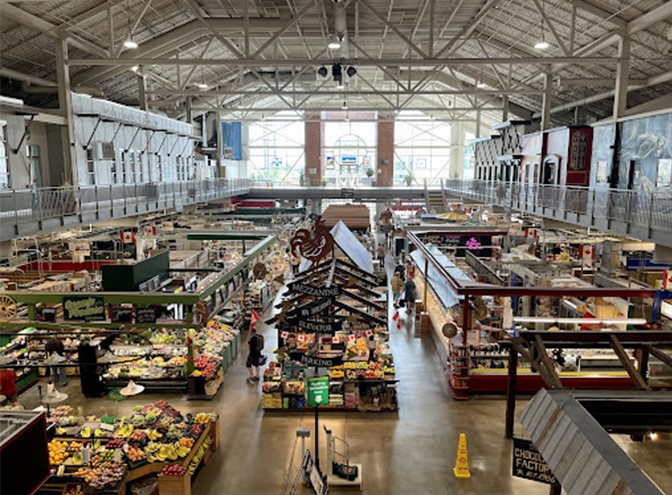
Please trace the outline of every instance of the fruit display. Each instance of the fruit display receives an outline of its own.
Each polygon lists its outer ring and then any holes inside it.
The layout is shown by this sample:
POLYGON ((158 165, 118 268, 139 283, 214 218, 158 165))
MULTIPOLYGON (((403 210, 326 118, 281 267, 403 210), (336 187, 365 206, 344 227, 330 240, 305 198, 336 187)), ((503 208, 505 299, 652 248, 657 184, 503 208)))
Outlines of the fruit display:
POLYGON ((123 479, 126 469, 122 463, 116 462, 99 462, 98 464, 94 463, 93 468, 79 468, 74 474, 75 477, 83 480, 92 488, 96 490, 101 490, 113 487, 119 483, 123 479))
POLYGON ((126 443, 126 442, 123 438, 117 437, 119 438, 113 438, 107 442, 106 446, 109 450, 110 449, 122 448, 126 443))
POLYGON ((202 443, 196 452, 189 465, 188 470, 190 474, 193 474, 202 460, 212 441, 211 437, 207 437, 202 443))
POLYGON ((64 495, 84 495, 84 492, 79 489, 81 488, 75 487, 70 487, 65 493, 64 491, 64 495))
POLYGON ((182 476, 187 472, 187 468, 181 465, 177 464, 170 464, 165 466, 160 473, 161 476, 182 476))
POLYGON ((147 457, 145 453, 142 449, 129 445, 126 454, 129 460, 136 463, 143 460, 147 457))
POLYGON ((55 476, 69 478, 74 477, 83 483, 83 491, 115 489, 124 478, 127 471, 131 471, 147 464, 156 466, 151 472, 167 476, 179 476, 193 473, 211 449, 213 440, 211 435, 203 436, 209 423, 217 420, 215 414, 201 413, 184 415, 162 400, 142 406, 135 406, 131 415, 116 419, 114 423, 114 435, 110 438, 95 439, 95 425, 100 423, 94 418, 88 418, 80 431, 80 437, 84 435, 83 439, 53 440, 49 445, 49 457, 52 465, 61 467, 55 476), (91 446, 92 459, 89 465, 85 465, 82 451, 87 445, 91 446), (189 465, 185 461, 191 453, 189 465))
POLYGON ((52 465, 59 465, 63 463, 68 457, 67 451, 68 443, 65 441, 61 441, 54 439, 49 442, 48 447, 49 463, 52 465))

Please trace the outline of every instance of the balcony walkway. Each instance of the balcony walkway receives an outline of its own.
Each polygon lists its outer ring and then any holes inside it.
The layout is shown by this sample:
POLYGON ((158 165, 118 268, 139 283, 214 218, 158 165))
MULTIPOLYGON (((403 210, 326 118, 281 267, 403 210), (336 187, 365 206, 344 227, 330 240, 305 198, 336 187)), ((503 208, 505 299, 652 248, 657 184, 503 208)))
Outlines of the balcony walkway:
POLYGON ((8 241, 20 236, 28 236, 55 231, 59 229, 91 224, 96 222, 172 209, 179 212, 185 206, 198 204, 248 193, 248 181, 244 179, 214 179, 205 181, 146 184, 71 187, 65 188, 47 188, 5 191, 0 193, 0 241, 8 241))

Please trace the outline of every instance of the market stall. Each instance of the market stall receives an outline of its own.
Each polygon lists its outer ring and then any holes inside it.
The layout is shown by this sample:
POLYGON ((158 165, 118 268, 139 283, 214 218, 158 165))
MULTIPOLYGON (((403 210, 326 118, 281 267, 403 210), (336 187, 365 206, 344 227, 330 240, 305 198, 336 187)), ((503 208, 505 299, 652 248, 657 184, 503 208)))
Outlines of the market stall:
POLYGON ((266 237, 224 271, 200 268, 171 268, 167 251, 140 262, 103 266, 102 284, 108 290, 72 293, 25 290, 8 291, 3 296, 3 326, 15 330, 3 332, 4 343, 0 356, 0 366, 17 369, 21 388, 34 383, 39 375, 45 375, 50 367, 66 368, 68 376, 81 374, 82 389, 86 396, 100 396, 107 390, 124 386, 131 378, 150 390, 180 392, 189 392, 190 398, 212 398, 222 383, 223 375, 240 349, 239 332, 246 323, 245 313, 249 313, 248 302, 253 300, 253 293, 246 295, 250 283, 267 285, 264 304, 268 305, 277 284, 273 277, 286 268, 277 249, 270 249, 278 240, 274 237, 266 237), (64 346, 63 359, 56 363, 49 362, 44 343, 55 336, 64 346), (257 266, 271 267, 260 273, 257 266))
MULTIPOLYGON (((416 283, 421 292, 428 288, 426 299, 432 325, 432 333, 447 370, 450 388, 455 398, 468 398, 471 393, 502 393, 506 390, 508 353, 500 344, 527 328, 550 331, 577 332, 584 330, 617 329, 624 331, 651 328, 646 318, 634 317, 630 310, 629 298, 654 297, 656 291, 643 289, 595 287, 581 280, 551 271, 542 277, 530 270, 531 264, 511 268, 512 272, 520 271, 526 286, 494 284, 503 281, 494 271, 468 253, 464 269, 474 268, 473 274, 491 283, 474 282, 432 246, 428 246, 411 233, 412 244, 416 249, 411 255, 420 269, 416 283)), ((565 386, 577 387, 624 388, 631 387, 630 379, 613 349, 585 349, 579 354, 570 350, 559 350, 551 357, 565 386)), ((543 382, 531 363, 523 358, 517 362, 518 389, 531 393, 543 386, 543 382)), ((630 354, 629 359, 634 362, 635 356, 630 354)))
POLYGON ((59 494, 77 495, 87 493, 126 494, 133 486, 156 487, 153 491, 161 495, 190 495, 192 480, 203 466, 207 464, 212 454, 219 446, 219 423, 216 415, 205 413, 184 415, 166 402, 162 400, 150 404, 134 406, 132 414, 128 417, 102 416, 85 416, 82 411, 66 405, 53 409, 47 421, 53 425, 53 436, 48 445, 48 452, 51 475, 38 493, 44 495, 59 494))

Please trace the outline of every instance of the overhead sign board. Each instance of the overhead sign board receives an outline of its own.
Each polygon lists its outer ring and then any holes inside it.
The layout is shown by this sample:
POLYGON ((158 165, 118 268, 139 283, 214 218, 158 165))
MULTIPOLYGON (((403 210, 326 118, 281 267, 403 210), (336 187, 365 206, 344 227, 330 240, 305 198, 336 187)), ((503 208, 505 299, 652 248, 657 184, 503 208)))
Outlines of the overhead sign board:
POLYGON ((514 436, 513 441, 512 476, 540 482, 548 484, 554 484, 558 482, 541 455, 534 447, 530 440, 515 438, 514 436))

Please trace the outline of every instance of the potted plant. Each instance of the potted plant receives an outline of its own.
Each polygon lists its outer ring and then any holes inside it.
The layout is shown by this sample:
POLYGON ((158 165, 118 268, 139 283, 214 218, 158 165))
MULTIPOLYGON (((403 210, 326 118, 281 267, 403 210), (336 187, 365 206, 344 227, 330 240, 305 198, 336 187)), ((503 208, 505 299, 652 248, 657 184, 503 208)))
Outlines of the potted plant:
POLYGON ((405 181, 407 186, 411 186, 414 179, 414 178, 413 174, 409 172, 405 177, 405 181))
POLYGON ((305 184, 305 174, 303 170, 301 170, 299 174, 299 182, 300 186, 304 186, 305 184))

